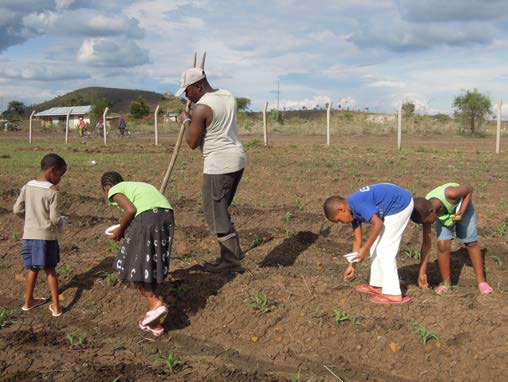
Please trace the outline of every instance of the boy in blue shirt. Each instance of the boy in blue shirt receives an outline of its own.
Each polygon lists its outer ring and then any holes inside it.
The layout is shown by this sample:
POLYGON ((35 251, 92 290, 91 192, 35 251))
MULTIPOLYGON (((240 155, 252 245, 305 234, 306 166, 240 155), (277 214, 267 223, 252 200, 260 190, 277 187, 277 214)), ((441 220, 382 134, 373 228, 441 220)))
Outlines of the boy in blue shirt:
POLYGON ((359 252, 355 262, 350 263, 344 274, 344 281, 353 280, 357 263, 363 261, 368 251, 370 251, 371 261, 371 268, 369 285, 363 284, 356 287, 357 291, 375 295, 371 302, 382 304, 402 304, 410 301, 410 297, 403 297, 401 292, 397 269, 396 258, 403 232, 409 221, 413 208, 413 200, 410 192, 398 186, 387 183, 382 183, 364 187, 346 198, 339 196, 333 196, 327 199, 324 204, 324 211, 327 219, 333 222, 352 223, 354 237, 353 244, 353 252, 359 252), (366 241, 362 244, 362 225, 367 221, 373 226, 366 241))

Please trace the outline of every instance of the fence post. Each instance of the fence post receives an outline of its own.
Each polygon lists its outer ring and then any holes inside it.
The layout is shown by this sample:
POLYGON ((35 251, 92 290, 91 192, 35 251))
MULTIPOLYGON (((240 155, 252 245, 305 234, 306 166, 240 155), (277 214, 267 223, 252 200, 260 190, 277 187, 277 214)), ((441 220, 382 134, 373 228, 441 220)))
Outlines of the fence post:
POLYGON ((401 140, 402 122, 402 106, 403 104, 401 100, 399 107, 398 116, 398 132, 397 137, 398 141, 397 142, 397 147, 399 151, 401 148, 401 140))
POLYGON ((33 110, 30 116, 29 125, 29 144, 33 143, 32 142, 32 120, 34 113, 35 115, 35 110, 33 110))
POLYGON ((106 117, 109 109, 110 108, 106 107, 103 113, 103 135, 104 145, 108 144, 107 143, 107 128, 106 117))
POLYGON ((496 140, 496 154, 499 154, 500 150, 500 141, 501 121, 501 116, 502 102, 500 99, 498 102, 497 125, 496 140))
POLYGON ((67 114, 66 118, 66 122, 65 139, 65 144, 68 144, 68 139, 69 125, 69 121, 70 113, 72 112, 72 108, 70 108, 67 114))
POLYGON ((329 146, 330 146, 330 118, 332 103, 332 101, 331 100, 328 104, 327 111, 327 124, 326 141, 326 145, 329 146))
POLYGON ((267 146, 268 144, 267 124, 267 119, 266 115, 268 104, 267 100, 264 105, 263 112, 263 122, 264 140, 264 146, 267 146))
POLYGON ((158 143, 158 113, 160 105, 157 105, 157 106, 154 113, 154 120, 155 138, 155 144, 157 147, 158 143))

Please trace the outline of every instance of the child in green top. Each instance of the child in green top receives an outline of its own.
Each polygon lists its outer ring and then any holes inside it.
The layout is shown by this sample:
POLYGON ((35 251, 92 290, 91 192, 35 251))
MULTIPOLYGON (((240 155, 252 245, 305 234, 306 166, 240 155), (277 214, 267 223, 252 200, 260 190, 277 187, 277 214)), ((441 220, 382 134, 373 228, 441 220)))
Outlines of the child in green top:
POLYGON ((117 241, 125 237, 114 264, 114 268, 118 273, 121 280, 133 283, 147 300, 149 310, 147 311, 143 320, 139 321, 139 327, 143 330, 151 333, 156 336, 162 335, 165 331, 160 322, 160 317, 167 312, 167 308, 161 300, 159 287, 168 277, 171 246, 174 232, 174 217, 172 207, 166 198, 152 185, 141 182, 125 182, 118 172, 106 172, 101 179, 101 185, 108 198, 110 205, 121 207, 124 212, 121 218, 119 227, 115 229, 109 237, 117 241))
POLYGON ((485 280, 480 247, 478 243, 478 236, 475 213, 472 198, 473 188, 468 184, 448 183, 436 188, 427 194, 425 198, 419 197, 414 199, 414 209, 410 219, 416 223, 423 224, 423 239, 421 251, 420 269, 418 279, 418 285, 424 288, 428 287, 426 271, 431 247, 431 223, 436 223, 438 263, 443 282, 435 291, 439 294, 446 293, 451 284, 450 271, 450 252, 451 242, 455 228, 457 241, 465 244, 472 263, 480 293, 485 294, 492 293, 492 288, 485 280))

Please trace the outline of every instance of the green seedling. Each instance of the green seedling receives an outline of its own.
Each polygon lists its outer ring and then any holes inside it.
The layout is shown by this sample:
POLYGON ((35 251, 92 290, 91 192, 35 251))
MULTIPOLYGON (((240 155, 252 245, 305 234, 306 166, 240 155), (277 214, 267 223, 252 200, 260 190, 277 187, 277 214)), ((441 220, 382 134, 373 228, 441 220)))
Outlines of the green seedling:
POLYGON ((285 222, 286 223, 290 223, 293 217, 292 213, 289 211, 287 212, 283 215, 282 214, 281 220, 285 222))
POLYGON ((113 287, 117 284, 118 280, 116 276, 113 273, 105 271, 96 272, 98 273, 96 274, 102 277, 106 280, 106 285, 109 287, 113 287))
POLYGON ((187 262, 187 263, 191 262, 192 258, 192 254, 188 253, 186 253, 176 257, 178 260, 187 262))
POLYGON ((181 300, 182 299, 185 297, 192 288, 189 284, 183 283, 180 284, 176 286, 174 286, 169 289, 174 294, 176 298, 181 300))
POLYGON ((305 208, 303 203, 300 198, 297 197, 295 200, 295 204, 300 211, 303 211, 304 209, 305 208))
POLYGON ((485 199, 486 195, 486 193, 481 191, 479 191, 479 198, 481 199, 485 199))
POLYGON ((181 358, 176 355, 176 348, 170 349, 166 356, 159 350, 154 354, 150 357, 154 358, 153 365, 160 363, 164 363, 170 373, 174 373, 177 367, 185 365, 181 358))
POLYGON ((352 319, 348 317, 345 311, 339 308, 335 308, 334 310, 335 316, 335 320, 337 324, 339 324, 345 321, 351 320, 352 319))
POLYGON ((497 256, 492 256, 494 255, 488 257, 490 258, 490 259, 498 263, 499 268, 502 268, 503 264, 502 260, 497 256))
POLYGON ((431 339, 435 339, 436 341, 440 341, 439 336, 435 333, 429 330, 425 327, 423 326, 419 326, 415 329, 415 333, 420 335, 420 338, 423 344, 425 344, 431 339))
POLYGON ((504 222, 502 223, 498 226, 497 231, 500 236, 504 236, 506 232, 506 223, 504 222))
POLYGON ((115 253, 119 251, 121 246, 120 245, 118 242, 114 241, 109 241, 110 248, 111 252, 115 253))
POLYGON ((298 368, 297 374, 293 377, 290 378, 290 381, 293 382, 299 382, 301 381, 301 377, 300 368, 298 368))
POLYGON ((6 308, 2 308, 0 311, 0 327, 5 327, 15 322, 16 321, 13 317, 14 310, 9 310, 6 308))
POLYGON ((62 275, 63 275, 64 279, 67 280, 70 278, 73 272, 73 271, 70 265, 68 264, 66 264, 66 265, 58 270, 58 273, 62 275))
POLYGON ((119 376, 115 378, 111 381, 114 382, 119 382, 121 377, 122 376, 119 376))
POLYGON ((66 335, 66 339, 67 339, 71 347, 75 348, 80 346, 84 345, 86 339, 77 332, 73 332, 66 335))
POLYGON ((262 244, 263 243, 263 239, 260 235, 256 235, 254 239, 253 246, 256 247, 262 244))
POLYGON ((285 236, 289 238, 290 237, 291 237, 295 236, 296 232, 294 229, 287 228, 285 231, 285 236))
POLYGON ((419 260, 421 255, 419 250, 415 248, 409 248, 404 251, 404 256, 409 257, 407 258, 419 260))
POLYGON ((17 232, 12 232, 10 236, 10 239, 13 241, 19 241, 20 239, 20 234, 17 232))
POLYGON ((253 302, 248 305, 249 307, 259 311, 263 313, 267 313, 271 311, 271 309, 267 307, 268 303, 268 299, 266 293, 265 293, 260 290, 258 291, 257 291, 253 297, 253 302))

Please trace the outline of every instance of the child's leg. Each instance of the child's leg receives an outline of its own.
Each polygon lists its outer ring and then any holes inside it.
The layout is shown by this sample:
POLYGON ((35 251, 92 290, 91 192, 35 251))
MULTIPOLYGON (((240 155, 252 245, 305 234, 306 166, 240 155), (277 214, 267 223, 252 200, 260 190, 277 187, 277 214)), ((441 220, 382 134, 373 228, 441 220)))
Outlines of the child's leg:
POLYGON ((478 242, 474 242, 470 243, 465 243, 476 276, 477 284, 485 282, 485 278, 483 270, 483 265, 480 246, 479 246, 478 242))
POLYGON ((437 255, 440 272, 444 285, 449 286, 451 285, 450 268, 450 256, 451 240, 438 240, 437 245, 437 255))
MULTIPOLYGON (((143 295, 147 300, 149 311, 153 310, 164 304, 160 301, 160 296, 157 288, 153 288, 152 290, 148 290, 142 287, 137 288, 142 296, 143 295)), ((158 319, 148 325, 153 329, 158 330, 163 328, 158 319)))
POLYGON ((28 271, 27 279, 26 280, 26 284, 25 301, 24 306, 25 308, 29 308, 43 301, 40 299, 34 299, 33 294, 36 283, 38 277, 39 269, 35 268, 30 268, 28 271))
POLYGON ((58 279, 57 275, 56 270, 55 268, 45 268, 45 271, 47 275, 47 278, 48 286, 50 290, 52 298, 52 308, 54 313, 57 314, 61 312, 61 307, 59 302, 58 285, 58 279))

